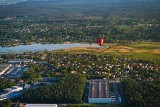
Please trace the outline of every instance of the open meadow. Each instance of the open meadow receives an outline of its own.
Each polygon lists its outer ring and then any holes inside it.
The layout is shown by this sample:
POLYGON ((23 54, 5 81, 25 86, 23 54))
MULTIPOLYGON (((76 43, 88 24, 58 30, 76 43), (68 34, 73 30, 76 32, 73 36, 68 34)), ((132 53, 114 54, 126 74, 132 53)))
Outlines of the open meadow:
POLYGON ((65 52, 69 52, 74 54, 77 53, 75 54, 81 53, 82 55, 82 53, 99 54, 105 54, 118 56, 130 58, 136 59, 140 59, 153 62, 153 63, 160 64, 160 44, 159 42, 155 43, 157 42, 141 42, 139 43, 134 43, 127 45, 108 44, 102 47, 96 48, 88 47, 78 48, 74 48, 66 49, 65 52), (106 46, 110 46, 109 47, 107 50, 106 46))

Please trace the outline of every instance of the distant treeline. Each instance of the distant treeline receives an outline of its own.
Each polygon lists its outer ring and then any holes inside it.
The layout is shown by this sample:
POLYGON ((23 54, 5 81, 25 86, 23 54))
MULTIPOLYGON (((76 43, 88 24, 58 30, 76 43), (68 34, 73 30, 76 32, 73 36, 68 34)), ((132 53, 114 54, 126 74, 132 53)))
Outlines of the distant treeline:
POLYGON ((78 0, 52 0, 48 1, 30 0, 29 1, 12 5, 0 5, 0 46, 9 46, 18 45, 22 43, 36 42, 39 43, 43 42, 56 43, 60 43, 68 41, 73 42, 86 42, 95 43, 99 37, 103 37, 106 42, 113 43, 126 43, 138 41, 154 41, 159 42, 160 34, 159 26, 160 20, 160 1, 158 0, 123 0, 78 0))
POLYGON ((55 19, 60 18, 73 18, 80 17, 100 16, 106 18, 110 17, 111 18, 119 17, 134 18, 156 18, 154 17, 160 18, 160 1, 158 0, 51 0, 47 1, 43 0, 29 0, 26 2, 24 2, 12 5, 0 5, 0 18, 11 17, 21 17, 28 16, 43 17, 47 17, 51 16, 55 19))

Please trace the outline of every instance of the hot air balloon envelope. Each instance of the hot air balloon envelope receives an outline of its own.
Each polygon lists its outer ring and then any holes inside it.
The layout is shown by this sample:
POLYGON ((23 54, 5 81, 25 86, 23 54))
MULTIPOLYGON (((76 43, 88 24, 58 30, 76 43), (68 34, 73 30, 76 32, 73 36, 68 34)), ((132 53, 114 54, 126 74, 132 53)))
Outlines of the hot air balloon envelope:
POLYGON ((103 40, 104 39, 100 38, 98 40, 99 45, 102 46, 103 44, 103 40))

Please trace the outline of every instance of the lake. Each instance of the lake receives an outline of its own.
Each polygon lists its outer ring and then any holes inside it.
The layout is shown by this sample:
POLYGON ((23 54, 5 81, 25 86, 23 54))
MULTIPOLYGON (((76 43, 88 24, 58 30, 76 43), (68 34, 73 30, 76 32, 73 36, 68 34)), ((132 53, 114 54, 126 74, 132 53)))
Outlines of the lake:
POLYGON ((30 52, 34 52, 48 50, 58 50, 71 48, 78 47, 96 47, 100 46, 98 44, 94 44, 80 43, 69 43, 65 44, 36 44, 26 45, 22 45, 11 47, 0 47, 0 54, 13 53, 17 53, 30 52))

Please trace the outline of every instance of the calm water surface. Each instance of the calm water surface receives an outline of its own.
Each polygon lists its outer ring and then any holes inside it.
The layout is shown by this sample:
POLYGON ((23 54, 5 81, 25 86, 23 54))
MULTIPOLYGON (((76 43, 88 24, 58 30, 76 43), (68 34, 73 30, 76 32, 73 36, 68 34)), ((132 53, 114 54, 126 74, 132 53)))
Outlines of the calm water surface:
POLYGON ((0 47, 0 54, 7 53, 16 53, 31 52, 44 51, 45 49, 48 50, 58 50, 70 48, 77 47, 98 47, 98 46, 97 44, 93 44, 77 43, 72 43, 70 44, 36 44, 26 45, 22 45, 11 47, 0 47))

